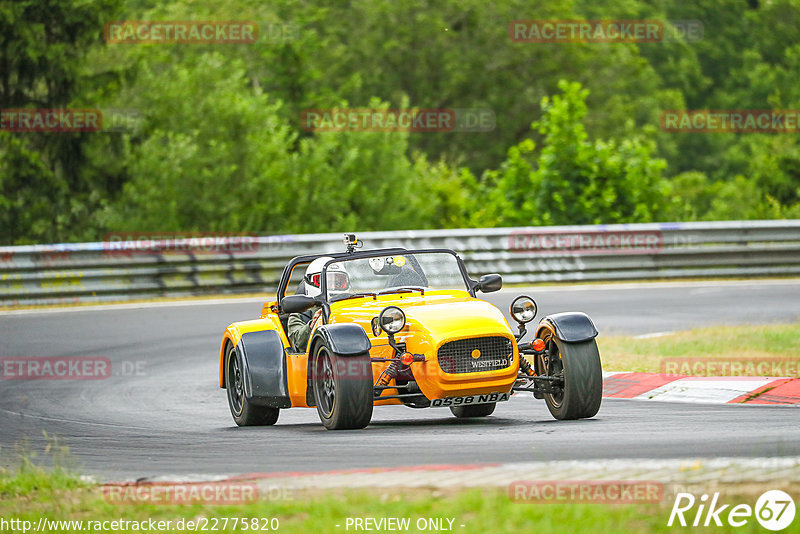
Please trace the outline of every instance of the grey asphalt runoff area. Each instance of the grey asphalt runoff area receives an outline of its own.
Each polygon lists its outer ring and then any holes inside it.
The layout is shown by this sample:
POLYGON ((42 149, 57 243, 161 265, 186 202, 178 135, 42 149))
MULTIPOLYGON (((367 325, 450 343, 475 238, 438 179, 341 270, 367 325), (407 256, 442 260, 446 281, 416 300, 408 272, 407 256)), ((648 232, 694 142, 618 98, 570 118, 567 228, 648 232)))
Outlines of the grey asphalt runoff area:
MULTIPOLYGON (((311 471, 367 467, 620 458, 762 457, 800 456, 800 409, 795 407, 680 404, 605 399, 598 415, 591 420, 560 422, 553 420, 543 403, 526 394, 499 405, 494 415, 485 420, 457 421, 447 409, 415 410, 399 406, 375 408, 372 425, 361 431, 331 432, 321 427, 315 409, 285 409, 275 427, 237 428, 231 419, 224 391, 218 388, 218 352, 222 332, 230 322, 258 317, 262 304, 254 298, 230 301, 163 303, 92 309, 0 313, 0 357, 39 356, 107 356, 113 371, 106 380, 0 380, 0 456, 5 464, 12 461, 14 446, 28 440, 30 449, 42 452, 45 431, 65 444, 83 472, 107 480, 173 475, 231 475, 254 472, 311 471)), ((624 284, 508 289, 485 297, 505 311, 515 294, 531 294, 539 303, 540 316, 569 309, 587 312, 596 322, 601 334, 647 334, 715 324, 760 324, 796 322, 800 316, 800 279, 732 282, 624 284)))

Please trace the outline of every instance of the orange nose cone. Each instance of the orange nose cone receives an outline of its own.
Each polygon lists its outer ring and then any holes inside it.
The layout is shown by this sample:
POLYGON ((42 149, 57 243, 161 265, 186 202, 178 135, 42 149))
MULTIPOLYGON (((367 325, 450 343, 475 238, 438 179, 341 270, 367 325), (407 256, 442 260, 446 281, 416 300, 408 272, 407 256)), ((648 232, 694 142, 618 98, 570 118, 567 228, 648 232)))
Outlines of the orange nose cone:
POLYGON ((545 344, 543 340, 538 338, 532 342, 532 348, 536 351, 543 351, 545 348, 545 344))
POLYGON ((403 354, 402 353, 401 360, 402 364, 406 365, 410 365, 414 360, 414 358, 413 354, 407 352, 403 354))

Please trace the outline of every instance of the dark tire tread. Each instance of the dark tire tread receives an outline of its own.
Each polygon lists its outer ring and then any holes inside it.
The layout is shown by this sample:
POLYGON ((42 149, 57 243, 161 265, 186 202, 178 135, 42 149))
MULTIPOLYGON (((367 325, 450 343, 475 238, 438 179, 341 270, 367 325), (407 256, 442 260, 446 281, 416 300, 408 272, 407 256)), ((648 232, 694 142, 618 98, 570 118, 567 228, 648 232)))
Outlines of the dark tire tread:
MULTIPOLYGON (((255 405, 248 401, 245 395, 243 396, 241 413, 237 414, 231 399, 230 384, 226 384, 226 391, 230 410, 234 420, 238 426, 267 426, 274 425, 277 421, 279 417, 280 409, 271 407, 255 405)), ((227 376, 231 355, 239 357, 238 352, 229 342, 226 351, 225 365, 224 369, 227 376)))
MULTIPOLYGON (((334 353, 324 345, 319 345, 315 352, 315 359, 322 349, 328 350, 334 368, 336 399, 332 413, 326 418, 324 412, 317 405, 317 410, 321 421, 327 430, 348 430, 365 428, 370 423, 373 411, 374 394, 369 353, 352 356, 341 356, 334 353), (371 371, 361 378, 342 377, 340 370, 350 368, 355 360, 358 369, 367 369, 371 371)), ((316 379, 312 379, 312 384, 316 384, 316 379)), ((312 369, 316 368, 315 364, 312 369)))
POLYGON ((555 419, 564 420, 570 420, 594 417, 599 410, 602 400, 603 381, 601 364, 597 345, 594 339, 578 343, 565 342, 557 339, 555 341, 561 355, 565 378, 564 394, 560 406, 556 406, 552 401, 552 395, 545 394, 545 399, 549 410, 555 419))

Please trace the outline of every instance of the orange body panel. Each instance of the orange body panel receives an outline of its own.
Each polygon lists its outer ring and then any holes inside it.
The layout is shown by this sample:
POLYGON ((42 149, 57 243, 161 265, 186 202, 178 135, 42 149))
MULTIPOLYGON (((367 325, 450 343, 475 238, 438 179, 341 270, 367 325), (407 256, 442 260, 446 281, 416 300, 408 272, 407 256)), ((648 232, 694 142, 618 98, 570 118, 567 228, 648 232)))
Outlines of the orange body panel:
MULTIPOLYGON (((385 332, 375 337, 371 330, 371 320, 389 305, 401 307, 407 318, 406 326, 394 337, 398 343, 405 342, 408 352, 425 355, 425 361, 411 363, 411 368, 415 378, 424 395, 430 399, 510 391, 518 374, 519 356, 513 333, 502 313, 490 303, 471 297, 466 291, 452 290, 429 290, 423 296, 418 292, 394 294, 349 299, 331 304, 330 323, 357 323, 364 329, 372 344, 371 357, 390 357, 394 355, 385 332), (437 354, 441 345, 450 341, 485 336, 502 336, 512 341, 513 353, 512 365, 502 370, 454 374, 444 372, 439 365, 437 354)), ((224 387, 223 369, 226 342, 236 344, 246 332, 269 329, 278 331, 286 349, 290 345, 276 312, 278 302, 269 302, 264 305, 260 319, 235 323, 226 330, 220 350, 220 386, 224 387)), ((292 407, 308 407, 306 402, 308 355, 287 353, 286 360, 288 389, 292 407)), ((376 382, 382 371, 388 366, 389 362, 373 362, 373 378, 376 382)), ((399 399, 377 399, 374 405, 403 404, 399 399)), ((382 395, 394 395, 398 390, 385 390, 382 395)))
MULTIPOLYGON (((220 388, 224 388, 224 369, 225 349, 228 342, 236 346, 244 333, 267 330, 275 330, 279 333, 284 347, 288 347, 289 343, 288 338, 284 330, 276 313, 265 313, 262 309, 262 314, 260 319, 236 322, 228 326, 225 332, 220 346, 219 379, 220 388)), ((264 304, 264 309, 273 304, 277 305, 277 302, 264 304)))
POLYGON ((290 354, 286 356, 287 383, 289 395, 292 407, 308 407, 306 400, 307 384, 308 354, 290 354))
MULTIPOLYGON (((423 394, 430 399, 510 391, 518 374, 519 358, 516 343, 513 343, 513 364, 504 370, 457 374, 446 373, 439 367, 437 355, 440 346, 447 342, 467 338, 490 336, 503 336, 513 341, 514 337, 510 327, 501 312, 492 304, 472 297, 465 291, 425 291, 424 297, 417 292, 345 300, 331 306, 331 323, 344 322, 357 323, 365 329, 372 344, 371 357, 392 356, 386 333, 374 337, 371 330, 371 319, 387 306, 392 305, 400 307, 407 316, 406 328, 394 336, 397 342, 405 342, 409 352, 425 355, 425 361, 412 363, 411 368, 423 394)), ((373 364, 373 373, 376 379, 388 363, 373 364)), ((396 392, 388 389, 384 394, 389 395, 396 392)))

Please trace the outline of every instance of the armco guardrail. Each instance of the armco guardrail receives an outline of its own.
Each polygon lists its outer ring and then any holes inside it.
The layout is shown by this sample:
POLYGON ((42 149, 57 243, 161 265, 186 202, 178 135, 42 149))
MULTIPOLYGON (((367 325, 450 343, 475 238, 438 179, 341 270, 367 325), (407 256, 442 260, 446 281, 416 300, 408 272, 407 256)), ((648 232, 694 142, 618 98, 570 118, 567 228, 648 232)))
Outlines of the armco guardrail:
MULTIPOLYGON (((472 276, 499 271, 507 283, 702 277, 800 275, 800 220, 610 225, 372 232, 358 234, 368 247, 451 248, 461 253, 472 276)), ((232 238, 213 238, 216 242, 189 239, 166 242, 112 242, 0 247, 0 306, 117 300, 158 296, 274 291, 285 262, 295 255, 343 250, 342 233, 232 238)))

